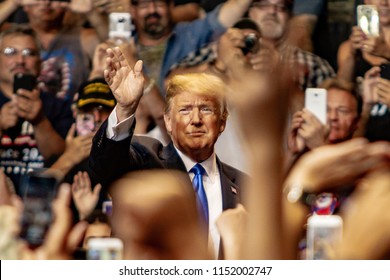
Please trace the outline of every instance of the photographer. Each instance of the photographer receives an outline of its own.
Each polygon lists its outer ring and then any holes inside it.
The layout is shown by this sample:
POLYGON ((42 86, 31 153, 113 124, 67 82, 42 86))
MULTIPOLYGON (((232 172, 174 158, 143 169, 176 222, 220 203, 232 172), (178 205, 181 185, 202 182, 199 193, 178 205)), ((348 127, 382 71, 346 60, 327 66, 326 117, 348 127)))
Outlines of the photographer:
POLYGON ((40 67, 39 49, 34 32, 30 29, 19 26, 15 26, 3 32, 0 37, 0 127, 1 131, 0 148, 0 164, 6 175, 10 177, 18 194, 20 176, 30 169, 37 168, 42 168, 51 157, 60 155, 63 151, 65 146, 64 138, 72 122, 72 117, 69 103, 58 99, 48 93, 40 91, 36 88, 32 90, 24 89, 26 85, 15 85, 18 90, 14 93, 14 75, 19 74, 38 76, 40 67))

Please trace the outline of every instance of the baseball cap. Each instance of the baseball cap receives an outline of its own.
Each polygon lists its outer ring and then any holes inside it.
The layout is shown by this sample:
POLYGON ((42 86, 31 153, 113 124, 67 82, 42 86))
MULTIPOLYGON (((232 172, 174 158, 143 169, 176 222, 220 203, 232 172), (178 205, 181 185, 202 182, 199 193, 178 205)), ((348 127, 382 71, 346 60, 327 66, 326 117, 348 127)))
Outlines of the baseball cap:
POLYGON ((78 92, 78 98, 76 104, 77 108, 81 109, 87 105, 102 105, 111 108, 115 107, 116 101, 114 97, 110 88, 104 79, 105 78, 97 78, 86 82, 81 85, 78 92))

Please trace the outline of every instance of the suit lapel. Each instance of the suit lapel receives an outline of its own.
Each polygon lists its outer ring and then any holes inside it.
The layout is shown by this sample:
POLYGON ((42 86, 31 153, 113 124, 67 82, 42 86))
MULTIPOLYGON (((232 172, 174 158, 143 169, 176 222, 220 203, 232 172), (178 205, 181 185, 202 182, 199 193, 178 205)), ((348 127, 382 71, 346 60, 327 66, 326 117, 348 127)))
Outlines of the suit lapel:
POLYGON ((170 142, 167 146, 163 148, 160 157, 162 161, 165 168, 170 169, 177 169, 182 171, 187 172, 186 168, 182 160, 174 147, 172 142, 170 142))
POLYGON ((230 179, 228 175, 232 175, 233 174, 228 174, 223 165, 219 160, 217 157, 217 162, 220 174, 221 180, 222 195, 223 205, 223 210, 229 209, 231 208, 235 208, 239 200, 239 189, 237 185, 231 180, 234 180, 235 182, 235 178, 230 179))

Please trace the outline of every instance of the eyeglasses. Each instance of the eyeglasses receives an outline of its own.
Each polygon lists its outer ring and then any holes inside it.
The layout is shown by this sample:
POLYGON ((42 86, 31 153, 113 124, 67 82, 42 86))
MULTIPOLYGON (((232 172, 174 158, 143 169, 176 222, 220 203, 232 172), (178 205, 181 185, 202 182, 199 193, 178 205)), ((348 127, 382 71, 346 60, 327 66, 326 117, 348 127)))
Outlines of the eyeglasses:
POLYGON ((15 56, 21 52, 22 56, 27 57, 37 57, 38 55, 38 51, 34 49, 28 48, 27 48, 20 50, 17 49, 12 47, 6 47, 1 50, 1 54, 2 54, 8 57, 12 57, 15 56))
POLYGON ((252 4, 252 7, 257 8, 264 10, 269 9, 272 7, 274 9, 278 12, 286 12, 289 10, 287 6, 283 4, 274 4, 267 2, 257 2, 252 4))

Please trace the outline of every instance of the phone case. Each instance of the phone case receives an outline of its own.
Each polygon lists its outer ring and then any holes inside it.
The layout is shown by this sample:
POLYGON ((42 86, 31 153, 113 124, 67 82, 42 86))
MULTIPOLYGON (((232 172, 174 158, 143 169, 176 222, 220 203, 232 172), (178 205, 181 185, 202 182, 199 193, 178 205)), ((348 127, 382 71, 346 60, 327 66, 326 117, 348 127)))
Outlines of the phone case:
POLYGON ((374 5, 358 5, 357 8, 357 22, 358 26, 362 29, 365 34, 372 36, 379 36, 379 17, 377 7, 374 5))
POLYGON ((327 91, 326 89, 318 88, 307 88, 305 92, 305 108, 306 108, 318 118, 321 122, 321 123, 326 124, 327 118, 327 91))
POLYGON ((307 244, 306 249, 306 259, 311 260, 323 260, 330 259, 330 251, 334 245, 341 241, 342 237, 342 229, 343 223, 341 217, 336 215, 313 215, 308 219, 306 240, 307 244))

